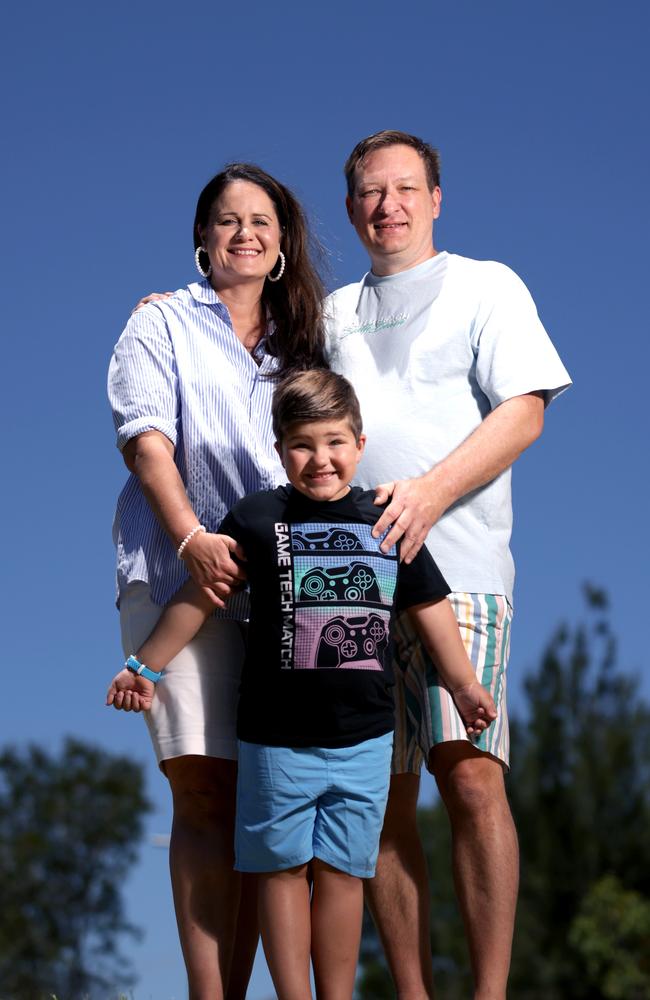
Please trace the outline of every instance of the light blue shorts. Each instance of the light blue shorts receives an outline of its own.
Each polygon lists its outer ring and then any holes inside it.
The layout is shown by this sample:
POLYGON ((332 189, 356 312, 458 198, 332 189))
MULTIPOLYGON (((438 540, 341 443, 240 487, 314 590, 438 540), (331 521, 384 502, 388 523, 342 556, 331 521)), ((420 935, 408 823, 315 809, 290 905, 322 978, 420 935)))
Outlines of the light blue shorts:
POLYGON ((389 785, 393 737, 392 732, 350 747, 332 749, 271 747, 241 741, 239 747, 236 832, 235 837, 236 869, 245 872, 274 872, 301 865, 317 858, 340 871, 362 878, 371 878, 374 874, 389 785))

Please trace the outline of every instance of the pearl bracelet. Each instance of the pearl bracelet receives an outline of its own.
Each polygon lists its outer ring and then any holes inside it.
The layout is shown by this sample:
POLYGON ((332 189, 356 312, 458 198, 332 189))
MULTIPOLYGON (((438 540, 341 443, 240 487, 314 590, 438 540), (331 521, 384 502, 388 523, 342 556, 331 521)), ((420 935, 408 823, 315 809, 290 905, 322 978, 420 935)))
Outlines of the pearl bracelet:
POLYGON ((180 544, 177 550, 177 558, 180 560, 186 547, 192 538, 198 533, 205 533, 207 530, 205 526, 201 524, 199 524, 192 529, 185 537, 180 544))

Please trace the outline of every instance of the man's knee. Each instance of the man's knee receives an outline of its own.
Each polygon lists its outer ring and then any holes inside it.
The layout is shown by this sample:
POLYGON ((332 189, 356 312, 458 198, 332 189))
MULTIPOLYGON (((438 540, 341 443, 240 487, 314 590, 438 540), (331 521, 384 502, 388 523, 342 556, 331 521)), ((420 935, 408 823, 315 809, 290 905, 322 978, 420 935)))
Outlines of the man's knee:
POLYGON ((461 741, 439 745, 430 752, 430 769, 436 779, 441 796, 450 814, 458 813, 484 820, 491 815, 509 813, 504 781, 502 763, 461 741))

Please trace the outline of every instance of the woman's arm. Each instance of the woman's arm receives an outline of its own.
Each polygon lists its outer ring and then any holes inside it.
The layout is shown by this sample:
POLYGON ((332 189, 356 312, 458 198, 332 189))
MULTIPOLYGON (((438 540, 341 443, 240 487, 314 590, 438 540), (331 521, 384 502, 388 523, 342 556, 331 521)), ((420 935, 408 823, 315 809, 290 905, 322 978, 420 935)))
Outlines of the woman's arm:
MULTIPOLYGON (((138 477, 144 494, 154 514, 176 549, 193 528, 198 525, 198 520, 191 506, 182 480, 174 461, 174 447, 171 441, 159 431, 149 430, 129 440, 123 450, 123 457, 128 469, 138 477)), ((208 533, 197 533, 185 547, 182 557, 192 578, 216 606, 223 607, 232 589, 245 581, 245 571, 231 558, 232 554, 243 560, 244 554, 240 546, 228 536, 208 533)))

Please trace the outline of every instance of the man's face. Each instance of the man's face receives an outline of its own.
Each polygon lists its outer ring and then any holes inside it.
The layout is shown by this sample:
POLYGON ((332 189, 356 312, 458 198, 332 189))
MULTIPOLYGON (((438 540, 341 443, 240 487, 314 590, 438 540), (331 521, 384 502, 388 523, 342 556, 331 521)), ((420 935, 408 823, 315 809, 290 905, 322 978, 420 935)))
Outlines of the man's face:
POLYGON ((349 217, 371 258, 373 272, 378 275, 389 275, 414 267, 435 255, 432 230, 433 222, 440 215, 441 193, 440 188, 428 189, 424 162, 415 149, 404 145, 393 145, 373 151, 356 168, 354 194, 346 199, 349 217))

